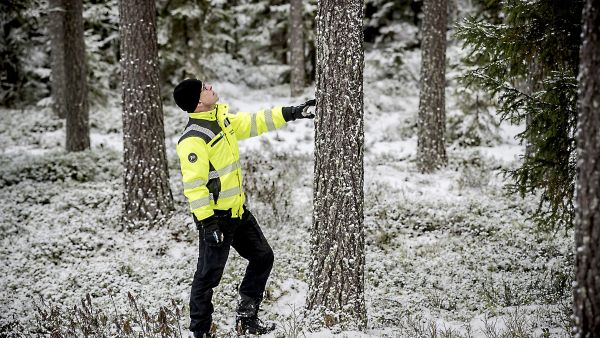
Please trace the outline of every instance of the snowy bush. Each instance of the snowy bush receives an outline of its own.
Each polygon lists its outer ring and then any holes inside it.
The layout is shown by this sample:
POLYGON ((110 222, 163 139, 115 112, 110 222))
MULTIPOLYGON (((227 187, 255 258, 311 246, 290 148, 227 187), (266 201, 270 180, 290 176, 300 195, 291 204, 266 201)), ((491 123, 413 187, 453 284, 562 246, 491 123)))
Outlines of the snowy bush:
POLYGON ((0 39, 0 106, 9 107, 23 107, 34 104, 48 95, 49 91, 50 62, 48 41, 45 20, 45 14, 46 0, 20 0, 19 1, 1 2, 0 7, 0 23, 3 27, 0 39))
POLYGON ((5 110, 0 116, 0 133, 3 142, 6 147, 13 145, 34 145, 52 144, 46 140, 51 137, 52 132, 60 132, 64 127, 64 120, 53 117, 51 112, 47 109, 39 110, 5 110))
POLYGON ((268 88, 277 85, 287 83, 289 75, 289 66, 278 64, 267 64, 249 65, 245 64, 240 60, 234 59, 230 54, 222 53, 214 53, 205 59, 203 63, 206 70, 199 76, 209 82, 214 82, 215 80, 237 84, 242 84, 254 89, 261 88, 268 88))
POLYGON ((370 313, 371 325, 401 327, 401 338, 453 332, 451 336, 468 336, 482 334, 487 337, 508 337, 513 332, 528 332, 528 337, 539 337, 550 328, 557 337, 569 332, 570 298, 570 284, 573 279, 572 268, 572 253, 568 245, 571 233, 553 237, 537 230, 533 223, 523 220, 535 210, 536 201, 517 199, 498 190, 495 181, 502 176, 492 174, 491 167, 498 165, 492 160, 472 152, 457 152, 458 158, 452 158, 447 172, 430 179, 433 183, 455 172, 456 184, 448 184, 448 191, 438 187, 435 194, 428 192, 429 179, 408 176, 398 188, 383 184, 365 184, 365 217, 367 252, 366 277, 368 307, 376 307, 375 313, 370 313), (477 169, 484 173, 484 179, 475 184, 473 178, 464 175, 477 175, 477 169), (483 318, 474 317, 475 313, 486 314, 483 318), (446 321, 433 320, 441 316, 445 317, 446 321), (523 309, 515 313, 515 306, 523 309), (453 320, 463 323, 458 327, 453 320))
POLYGON ((492 98, 480 91, 466 88, 456 88, 456 104, 458 109, 449 111, 447 115, 447 141, 451 143, 455 142, 461 147, 484 146, 494 146, 500 143, 500 124, 495 115, 495 111, 492 98))
POLYGON ((463 160, 463 164, 459 166, 460 175, 457 181, 458 186, 460 189, 471 188, 476 188, 481 189, 488 185, 491 180, 492 176, 491 170, 481 157, 481 153, 475 152, 467 159, 463 160))
POLYGON ((31 180, 39 182, 53 182, 71 180, 81 182, 85 182, 97 180, 109 180, 117 178, 121 174, 120 160, 116 152, 108 150, 103 151, 89 151, 73 153, 66 153, 62 152, 50 153, 39 156, 24 156, 17 159, 0 158, 0 187, 4 187, 20 183, 26 180, 31 180))
POLYGON ((248 196, 248 203, 251 209, 255 206, 261 209, 261 218, 271 226, 279 227, 294 221, 293 217, 298 213, 292 208, 296 205, 293 200, 293 191, 303 184, 299 180, 301 174, 310 163, 305 156, 289 155, 284 152, 272 152, 273 149, 262 149, 258 151, 248 151, 242 155, 242 169, 245 174, 244 188, 248 196))
POLYGON ((116 0, 111 0, 98 3, 86 2, 84 4, 83 16, 84 20, 84 33, 88 73, 90 109, 106 105, 107 101, 115 94, 115 90, 120 88, 119 41, 118 16, 118 4, 116 0))
POLYGON ((94 303, 90 294, 83 298, 80 303, 68 308, 46 303, 42 297, 36 308, 36 332, 44 334, 50 333, 52 337, 61 338, 97 336, 106 337, 106 336, 123 338, 134 337, 182 337, 182 308, 174 301, 165 306, 161 306, 156 313, 149 312, 141 303, 139 298, 128 292, 128 307, 124 313, 120 311, 115 307, 99 307, 94 303))

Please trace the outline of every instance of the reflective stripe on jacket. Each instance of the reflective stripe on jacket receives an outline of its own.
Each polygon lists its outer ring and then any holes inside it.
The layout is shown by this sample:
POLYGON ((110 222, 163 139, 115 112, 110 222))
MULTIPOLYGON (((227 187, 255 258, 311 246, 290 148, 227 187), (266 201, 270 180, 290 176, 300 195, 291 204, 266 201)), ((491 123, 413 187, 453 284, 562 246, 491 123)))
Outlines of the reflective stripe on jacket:
POLYGON ((243 180, 239 156, 238 140, 249 138, 282 127, 286 122, 283 116, 282 107, 259 111, 255 113, 240 112, 236 114, 229 114, 227 104, 217 104, 213 110, 206 112, 189 113, 189 121, 177 145, 177 153, 179 157, 183 179, 184 194, 189 202, 191 210, 198 220, 206 219, 214 214, 213 210, 232 210, 232 217, 242 217, 245 197, 242 187, 243 180))

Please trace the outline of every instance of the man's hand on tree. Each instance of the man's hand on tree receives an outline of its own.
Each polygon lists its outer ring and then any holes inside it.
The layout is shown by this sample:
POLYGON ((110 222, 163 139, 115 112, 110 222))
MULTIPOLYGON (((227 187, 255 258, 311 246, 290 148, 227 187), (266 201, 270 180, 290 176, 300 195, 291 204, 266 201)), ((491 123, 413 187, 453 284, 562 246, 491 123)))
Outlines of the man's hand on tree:
POLYGON ((311 119, 315 117, 314 112, 315 112, 316 100, 312 99, 298 106, 293 107, 293 110, 292 115, 294 120, 298 119, 309 118, 311 119))

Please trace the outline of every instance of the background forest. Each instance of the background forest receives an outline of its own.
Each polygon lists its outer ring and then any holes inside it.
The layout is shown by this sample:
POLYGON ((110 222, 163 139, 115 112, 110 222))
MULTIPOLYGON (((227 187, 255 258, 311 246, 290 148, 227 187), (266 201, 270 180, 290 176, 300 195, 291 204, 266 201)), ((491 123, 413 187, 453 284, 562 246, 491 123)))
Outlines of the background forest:
MULTIPOLYGON (((577 82, 583 1, 448 0, 446 63, 445 115, 447 165, 429 174, 418 169, 417 142, 422 38, 423 2, 411 0, 364 0, 364 202, 366 254, 365 291, 368 325, 362 332, 318 320, 305 312, 310 260, 309 240, 313 204, 314 130, 312 121, 301 121, 267 135, 240 143, 247 196, 275 253, 275 263, 261 315, 278 324, 274 337, 368 336, 399 337, 572 337, 573 320, 575 145, 577 82)), ((197 255, 198 236, 182 192, 181 177, 175 146, 188 118, 173 102, 171 91, 183 78, 196 77, 212 84, 231 110, 251 111, 278 105, 297 105, 315 96, 316 60, 315 33, 316 0, 303 1, 302 37, 305 86, 291 93, 292 62, 290 4, 282 0, 191 1, 156 0, 159 79, 170 184, 175 212, 156 223, 133 225, 123 221, 123 132, 119 1, 83 1, 83 20, 89 109, 90 149, 76 152, 66 152, 66 121, 53 109, 49 3, 42 0, 11 1, 0 3, 0 231, 1 237, 0 336, 14 337, 53 332, 59 336, 187 336, 189 287, 197 255)), ((215 298, 215 320, 220 336, 234 335, 234 311, 238 285, 245 261, 232 253, 215 298)))

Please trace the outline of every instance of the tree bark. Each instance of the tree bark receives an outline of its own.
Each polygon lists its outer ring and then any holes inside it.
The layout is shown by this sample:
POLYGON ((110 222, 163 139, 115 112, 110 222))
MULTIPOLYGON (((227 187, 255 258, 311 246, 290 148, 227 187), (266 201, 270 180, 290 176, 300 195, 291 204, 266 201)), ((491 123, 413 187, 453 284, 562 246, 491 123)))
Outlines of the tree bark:
POLYGON ((577 190, 576 226, 575 230, 576 252, 576 284, 574 290, 574 305, 576 337, 590 338, 595 337, 600 337, 600 79, 597 74, 600 67, 600 0, 588 0, 583 11, 583 38, 580 53, 579 88, 579 121, 577 137, 579 159, 578 163, 579 171, 577 190))
POLYGON ((158 51, 157 47, 155 2, 151 0, 121 0, 119 4, 121 44, 122 57, 121 62, 122 72, 124 177, 123 219, 128 224, 139 222, 152 222, 168 215, 173 208, 173 199, 169 184, 169 178, 165 146, 165 138, 162 105, 160 97, 158 51))
POLYGON ((445 144, 445 61, 447 14, 447 0, 423 0, 423 7, 424 18, 422 28, 422 57, 420 87, 420 95, 418 119, 417 164, 420 171, 424 173, 430 173, 446 165, 447 159, 445 144))
POLYGON ((458 0, 447 0, 448 2, 448 9, 447 7, 448 15, 448 19, 451 23, 459 20, 460 5, 458 0))
POLYGON ((366 313, 364 295, 364 275, 365 253, 363 206, 364 169, 363 164, 364 133, 363 110, 363 75, 364 61, 362 24, 363 16, 363 0, 320 0, 318 6, 316 46, 317 50, 316 91, 317 105, 315 128, 315 155, 314 210, 311 234, 311 246, 312 260, 310 264, 311 275, 307 303, 308 308, 321 317, 322 322, 327 326, 340 323, 343 327, 366 328, 366 313))
POLYGON ((82 0, 64 0, 65 9, 64 16, 64 42, 65 80, 66 84, 65 88, 66 116, 66 147, 67 151, 81 151, 90 148, 88 98, 87 74, 83 22, 83 7, 82 0))
MULTIPOLYGON (((542 64, 541 66, 538 61, 539 55, 539 51, 536 51, 528 63, 528 71, 525 91, 528 95, 532 95, 537 92, 543 90, 543 83, 544 77, 542 64)), ((525 158, 531 158, 535 153, 534 145, 531 139, 531 137, 527 137, 525 147, 525 158)), ((527 131, 533 122, 533 118, 532 114, 527 114, 525 120, 526 126, 525 128, 527 131)))
POLYGON ((55 114, 60 118, 66 118, 66 104, 65 100, 66 86, 66 72, 64 52, 65 47, 64 42, 65 37, 64 32, 64 26, 65 8, 63 0, 50 0, 48 6, 48 23, 51 46, 51 85, 53 104, 52 108, 55 114))
POLYGON ((90 148, 87 74, 83 21, 83 9, 82 0, 49 0, 49 29, 51 41, 52 92, 53 100, 53 110, 59 118, 66 118, 66 151, 81 151, 90 148))
POLYGON ((290 30, 289 28, 290 37, 291 81, 291 96, 297 96, 301 94, 305 85, 305 69, 304 46, 303 9, 302 0, 290 0, 290 30))

